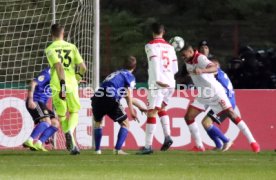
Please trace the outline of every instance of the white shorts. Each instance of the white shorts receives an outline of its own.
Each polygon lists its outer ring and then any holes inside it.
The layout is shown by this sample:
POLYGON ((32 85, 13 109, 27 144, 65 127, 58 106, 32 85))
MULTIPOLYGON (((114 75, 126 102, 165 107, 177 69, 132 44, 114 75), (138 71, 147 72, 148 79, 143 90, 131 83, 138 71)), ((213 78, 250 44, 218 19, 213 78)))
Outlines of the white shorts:
POLYGON ((195 100, 189 105, 192 107, 199 110, 204 111, 209 107, 214 111, 214 113, 218 115, 219 117, 224 112, 230 108, 232 107, 232 106, 228 98, 225 93, 224 91, 223 93, 219 93, 214 96, 214 97, 206 99, 199 97, 195 98, 195 100))
POLYGON ((161 105, 166 106, 168 104, 170 96, 171 98, 174 92, 174 89, 170 88, 171 89, 162 89, 150 90, 149 89, 147 98, 148 100, 148 110, 157 109, 159 109, 163 106, 161 105))

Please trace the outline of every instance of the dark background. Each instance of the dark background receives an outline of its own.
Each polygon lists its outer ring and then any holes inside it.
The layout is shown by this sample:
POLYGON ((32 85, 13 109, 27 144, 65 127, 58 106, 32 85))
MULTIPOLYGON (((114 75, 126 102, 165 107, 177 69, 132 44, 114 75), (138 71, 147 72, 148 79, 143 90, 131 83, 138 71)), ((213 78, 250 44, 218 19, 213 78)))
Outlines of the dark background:
MULTIPOLYGON (((204 0, 195 0, 191 1, 185 0, 101 0, 101 79, 120 67, 124 57, 131 54, 137 57, 138 61, 138 67, 135 73, 138 82, 147 82, 147 62, 144 50, 144 45, 151 39, 150 24, 154 22, 162 22, 166 27, 167 33, 165 37, 168 40, 175 35, 183 37, 188 42, 196 46, 200 40, 208 40, 210 51, 221 61, 223 69, 227 71, 236 88, 256 89, 265 88, 276 88, 276 57, 275 53, 276 41, 276 10, 276 2, 273 0, 245 0, 241 1, 233 0, 214 0, 210 1, 204 0)), ((182 70, 183 66, 183 62, 179 58, 179 63, 180 71, 177 76, 177 83, 188 83, 185 71, 182 70)))

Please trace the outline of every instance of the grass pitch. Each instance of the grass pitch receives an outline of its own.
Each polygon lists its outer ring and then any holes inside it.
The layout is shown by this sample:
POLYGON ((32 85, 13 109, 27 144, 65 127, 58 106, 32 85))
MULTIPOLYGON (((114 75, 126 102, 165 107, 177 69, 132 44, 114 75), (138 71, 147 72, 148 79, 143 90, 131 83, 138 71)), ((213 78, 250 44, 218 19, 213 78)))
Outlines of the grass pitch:
POLYGON ((224 153, 218 152, 192 153, 194 152, 176 151, 160 152, 156 151, 153 155, 140 156, 136 155, 134 151, 130 151, 131 154, 127 156, 112 155, 112 151, 103 151, 103 155, 94 155, 92 151, 82 151, 80 156, 71 156, 65 151, 52 151, 47 153, 26 151, 0 151, 0 180, 13 179, 20 179, 55 180, 64 179, 68 180, 73 179, 97 179, 95 180, 104 179, 111 180, 124 179, 128 180, 135 179, 142 179, 140 180, 153 179, 157 180, 166 179, 174 180, 185 179, 202 179, 219 180, 223 179, 236 180, 250 180, 254 179, 259 180, 269 179, 276 180, 276 152, 263 152, 256 154, 249 152, 228 152, 224 153))

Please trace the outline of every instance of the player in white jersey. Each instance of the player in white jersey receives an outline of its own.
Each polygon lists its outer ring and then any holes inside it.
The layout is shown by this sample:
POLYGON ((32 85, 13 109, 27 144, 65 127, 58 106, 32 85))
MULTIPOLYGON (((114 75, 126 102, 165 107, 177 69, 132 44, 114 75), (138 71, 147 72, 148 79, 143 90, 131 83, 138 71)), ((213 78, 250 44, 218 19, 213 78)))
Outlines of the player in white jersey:
POLYGON ((196 116, 207 109, 209 107, 219 116, 225 116, 230 118, 247 138, 253 151, 258 153, 260 150, 259 144, 257 143, 248 127, 242 119, 235 113, 229 100, 222 85, 215 79, 214 74, 218 70, 216 65, 209 60, 206 56, 193 49, 191 45, 186 45, 181 51, 181 55, 185 61, 187 70, 191 77, 194 83, 198 90, 198 95, 195 99, 193 103, 189 105, 188 110, 185 116, 185 119, 193 138, 195 139, 196 146, 192 149, 195 151, 205 151, 200 135, 198 127, 195 121, 196 116))
POLYGON ((162 24, 154 23, 152 26, 153 40, 148 43, 145 47, 145 51, 147 55, 148 61, 148 73, 149 77, 148 82, 149 87, 148 96, 148 108, 146 130, 146 136, 145 147, 137 154, 149 154, 153 153, 152 147, 153 136, 155 131, 156 125, 156 120, 157 114, 160 118, 165 138, 161 151, 165 151, 169 149, 173 142, 171 138, 170 121, 165 108, 168 103, 169 99, 173 94, 175 87, 175 81, 174 76, 178 71, 178 64, 177 60, 176 53, 173 47, 162 38, 165 33, 165 29, 162 24))

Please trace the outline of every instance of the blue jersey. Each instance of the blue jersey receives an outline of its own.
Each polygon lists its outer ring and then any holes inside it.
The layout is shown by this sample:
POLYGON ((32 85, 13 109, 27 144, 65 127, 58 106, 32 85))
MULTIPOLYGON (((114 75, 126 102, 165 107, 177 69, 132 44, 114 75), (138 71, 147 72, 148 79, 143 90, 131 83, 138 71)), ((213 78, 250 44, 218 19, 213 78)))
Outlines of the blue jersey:
POLYGON ((34 92, 33 99, 36 102, 40 102, 44 104, 46 104, 51 94, 50 85, 49 87, 50 81, 50 67, 46 68, 33 80, 37 83, 37 85, 34 92))
POLYGON ((224 88, 228 97, 233 108, 234 109, 236 105, 235 94, 232 83, 231 82, 231 81, 226 73, 220 68, 218 68, 218 72, 215 76, 215 77, 224 88))
POLYGON ((108 90, 108 94, 109 94, 113 95, 111 97, 115 98, 116 100, 120 100, 125 93, 125 88, 134 88, 136 83, 134 75, 130 72, 127 70, 123 69, 115 72, 114 72, 108 76, 106 78, 102 83, 100 87, 100 89, 104 89, 108 90))

